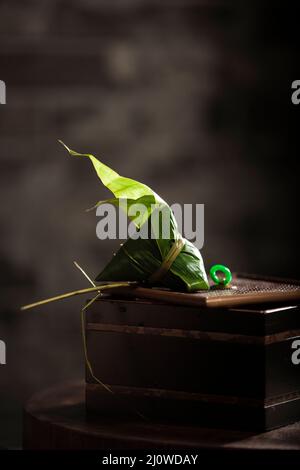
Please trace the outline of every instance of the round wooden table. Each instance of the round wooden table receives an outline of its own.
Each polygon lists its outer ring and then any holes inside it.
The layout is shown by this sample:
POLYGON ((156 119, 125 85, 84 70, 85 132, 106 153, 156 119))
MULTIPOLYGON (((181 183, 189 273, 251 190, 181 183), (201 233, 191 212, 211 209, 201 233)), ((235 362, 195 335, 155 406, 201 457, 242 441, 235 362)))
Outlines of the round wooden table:
POLYGON ((263 450, 273 456, 293 453, 300 460, 300 423, 294 424, 261 434, 228 430, 202 428, 193 426, 184 426, 124 420, 99 416, 93 420, 86 419, 85 408, 84 383, 70 383, 60 385, 37 394, 26 405, 24 415, 24 449, 64 449, 68 450, 109 449, 197 449, 214 454, 217 450, 226 451, 243 456, 256 454, 261 455, 263 450))

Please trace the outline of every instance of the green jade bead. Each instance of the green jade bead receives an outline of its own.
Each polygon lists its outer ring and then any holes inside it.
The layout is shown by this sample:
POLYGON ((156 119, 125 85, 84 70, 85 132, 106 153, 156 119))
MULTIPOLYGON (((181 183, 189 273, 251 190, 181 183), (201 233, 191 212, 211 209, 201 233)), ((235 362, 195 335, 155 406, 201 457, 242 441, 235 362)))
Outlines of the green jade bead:
POLYGON ((226 286, 230 283, 232 279, 232 275, 230 269, 225 266, 220 264, 216 264, 211 267, 210 271, 210 275, 215 284, 220 285, 226 286), (223 273, 223 276, 221 277, 218 276, 217 273, 223 273))

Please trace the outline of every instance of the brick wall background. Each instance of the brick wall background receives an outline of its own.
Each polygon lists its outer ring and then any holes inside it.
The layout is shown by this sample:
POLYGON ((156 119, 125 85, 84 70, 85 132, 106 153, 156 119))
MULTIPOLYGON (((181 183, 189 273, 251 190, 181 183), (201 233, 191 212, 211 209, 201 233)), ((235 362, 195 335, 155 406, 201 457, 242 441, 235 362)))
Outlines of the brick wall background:
POLYGON ((279 9, 249 2, 234 6, 224 1, 170 0, 121 0, 112 2, 108 0, 2 0, 0 6, 0 78, 7 84, 7 105, 0 107, 0 157, 1 219, 0 238, 1 286, 0 338, 7 342, 7 365, 0 368, 0 444, 18 446, 20 442, 20 412, 23 401, 34 391, 61 380, 84 376, 79 323, 80 299, 75 299, 26 313, 19 313, 19 305, 87 284, 71 263, 76 259, 94 276, 108 260, 117 243, 98 241, 95 234, 96 218, 94 214, 83 210, 109 194, 101 187, 88 162, 68 158, 57 142, 59 137, 76 150, 94 153, 122 174, 144 181, 170 202, 205 203, 205 246, 202 251, 207 267, 219 261, 236 270, 294 277, 299 276, 298 259, 297 133, 296 129, 297 109, 291 105, 290 92, 298 51, 296 42, 297 20, 287 6, 279 9))

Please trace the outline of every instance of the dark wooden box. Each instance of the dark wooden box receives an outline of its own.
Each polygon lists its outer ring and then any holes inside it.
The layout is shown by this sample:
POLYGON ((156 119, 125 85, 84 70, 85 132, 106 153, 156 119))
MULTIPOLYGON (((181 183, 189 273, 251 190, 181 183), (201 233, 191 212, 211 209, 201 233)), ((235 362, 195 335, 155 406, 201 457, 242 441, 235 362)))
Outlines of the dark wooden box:
POLYGON ((113 394, 109 392, 94 379, 88 370, 86 376, 86 404, 88 416, 94 417, 98 414, 126 413, 141 414, 149 420, 174 421, 211 426, 259 430, 267 430, 300 420, 300 366, 292 357, 297 359, 297 337, 300 342, 300 308, 296 305, 273 305, 210 309, 163 304, 148 301, 110 298, 96 301, 86 312, 86 335, 88 356, 95 376, 112 390, 113 394))

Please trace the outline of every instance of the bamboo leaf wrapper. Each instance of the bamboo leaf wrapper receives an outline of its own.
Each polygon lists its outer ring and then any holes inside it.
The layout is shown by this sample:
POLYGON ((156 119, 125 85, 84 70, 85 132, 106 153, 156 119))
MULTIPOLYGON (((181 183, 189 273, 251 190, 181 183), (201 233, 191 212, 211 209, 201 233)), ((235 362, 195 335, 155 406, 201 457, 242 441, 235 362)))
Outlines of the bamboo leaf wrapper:
POLYGON ((96 278, 96 281, 136 281, 150 285, 161 286, 175 290, 192 292, 209 288, 208 282, 201 254, 197 248, 192 243, 181 236, 173 213, 168 204, 148 186, 132 179, 121 176, 116 172, 101 162, 94 156, 90 154, 80 154, 70 149, 61 142, 72 156, 89 158, 100 180, 113 194, 114 198, 98 202, 96 206, 105 202, 109 202, 126 211, 127 215, 137 228, 137 236, 133 236, 126 241, 115 254, 107 265, 96 278), (135 204, 141 205, 142 210, 138 217, 131 210, 135 204), (145 229, 153 237, 143 238, 138 236, 138 232, 145 229), (166 238, 164 221, 169 222, 169 232, 166 238), (161 268, 166 266, 167 261, 167 270, 161 268))

